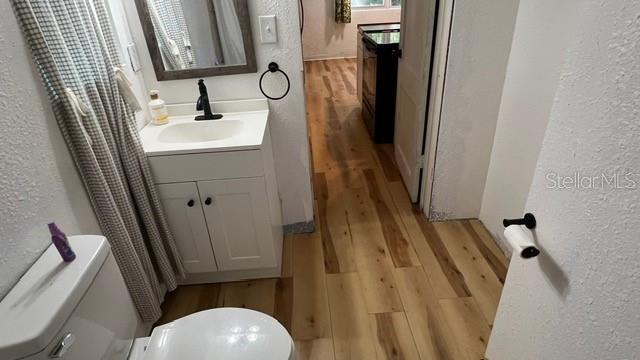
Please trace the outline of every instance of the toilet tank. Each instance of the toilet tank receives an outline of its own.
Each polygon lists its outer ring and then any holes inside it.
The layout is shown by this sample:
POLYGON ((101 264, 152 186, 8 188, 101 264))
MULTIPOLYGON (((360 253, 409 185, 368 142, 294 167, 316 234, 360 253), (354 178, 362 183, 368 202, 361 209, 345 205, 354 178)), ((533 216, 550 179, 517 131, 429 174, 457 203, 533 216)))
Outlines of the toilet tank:
POLYGON ((61 358, 67 360, 84 360, 97 359, 126 360, 137 329, 142 324, 125 285, 106 238, 101 236, 72 236, 69 241, 77 256, 73 262, 64 264, 54 246, 50 246, 25 274, 11 291, 0 303, 0 359, 49 359, 52 354, 60 350, 63 340, 67 345, 61 358))

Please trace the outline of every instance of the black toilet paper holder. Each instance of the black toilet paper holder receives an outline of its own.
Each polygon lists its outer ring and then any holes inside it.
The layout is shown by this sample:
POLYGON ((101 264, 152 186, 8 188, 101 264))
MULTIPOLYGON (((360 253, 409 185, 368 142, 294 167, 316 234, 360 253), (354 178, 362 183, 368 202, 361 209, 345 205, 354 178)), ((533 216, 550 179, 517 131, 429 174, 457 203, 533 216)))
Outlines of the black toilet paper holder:
MULTIPOLYGON (((529 229, 535 229, 537 224, 535 216, 531 213, 526 213, 523 218, 513 219, 503 219, 503 224, 505 228, 512 225, 523 225, 529 229)), ((529 259, 537 256, 540 254, 540 250, 534 246, 530 246, 525 248, 520 252, 520 256, 525 259, 529 259)))
POLYGON ((528 229, 532 229, 536 228, 537 223, 534 215, 530 213, 526 213, 523 218, 513 219, 503 219, 503 223, 504 227, 507 227, 513 225, 523 225, 527 227, 528 229))

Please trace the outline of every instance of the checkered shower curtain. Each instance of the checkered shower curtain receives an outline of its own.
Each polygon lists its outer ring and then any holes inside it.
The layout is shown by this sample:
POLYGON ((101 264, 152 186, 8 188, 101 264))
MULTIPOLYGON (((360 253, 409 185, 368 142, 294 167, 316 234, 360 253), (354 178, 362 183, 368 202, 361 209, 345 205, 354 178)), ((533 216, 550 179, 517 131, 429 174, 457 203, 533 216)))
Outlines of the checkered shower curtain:
POLYGON ((188 69, 197 64, 194 58, 195 55, 191 46, 191 39, 183 9, 182 0, 151 0, 147 2, 156 37, 162 54, 166 53, 165 49, 169 49, 174 46, 178 53, 173 56, 165 57, 167 70, 173 70, 188 69), (170 45, 165 43, 171 42, 170 45))
POLYGON ((143 320, 154 321, 160 317, 161 282, 171 291, 177 287, 177 277, 184 276, 184 270, 180 261, 177 248, 162 210, 153 182, 149 166, 141 145, 135 125, 134 115, 121 96, 115 78, 114 67, 119 64, 111 23, 103 0, 11 0, 15 14, 19 22, 45 86, 60 129, 81 175, 102 230, 111 243, 113 252, 130 293, 143 320))

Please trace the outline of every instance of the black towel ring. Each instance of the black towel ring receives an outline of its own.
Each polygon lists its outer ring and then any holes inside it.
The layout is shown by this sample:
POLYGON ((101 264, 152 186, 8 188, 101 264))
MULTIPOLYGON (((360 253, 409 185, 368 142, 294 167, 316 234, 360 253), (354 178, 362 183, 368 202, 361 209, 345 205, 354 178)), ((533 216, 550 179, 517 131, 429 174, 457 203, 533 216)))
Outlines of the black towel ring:
POLYGON ((268 65, 268 69, 261 76, 259 82, 259 86, 260 90, 265 97, 271 100, 280 100, 287 96, 290 90, 291 85, 290 80, 288 76, 285 72, 280 69, 278 63, 272 62, 268 65), (285 92, 282 96, 278 97, 272 97, 266 94, 263 88, 262 84, 264 76, 269 72, 273 73, 278 72, 282 73, 286 79, 287 83, 287 88, 285 92))

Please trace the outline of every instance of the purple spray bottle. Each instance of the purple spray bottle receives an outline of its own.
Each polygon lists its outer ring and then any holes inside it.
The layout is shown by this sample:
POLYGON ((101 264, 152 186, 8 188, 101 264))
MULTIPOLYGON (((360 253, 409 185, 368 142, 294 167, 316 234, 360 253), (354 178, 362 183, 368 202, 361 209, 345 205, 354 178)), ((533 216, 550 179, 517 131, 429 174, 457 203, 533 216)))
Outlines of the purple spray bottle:
POLYGON ((65 234, 59 229, 55 223, 49 223, 48 226, 52 237, 52 241, 55 246, 60 254, 62 258, 65 262, 72 262, 76 257, 76 255, 71 248, 67 238, 65 234))

